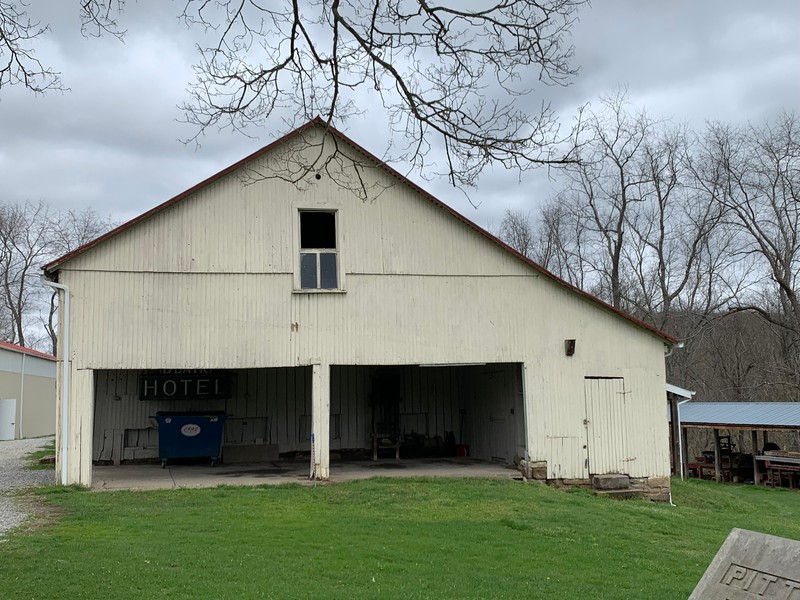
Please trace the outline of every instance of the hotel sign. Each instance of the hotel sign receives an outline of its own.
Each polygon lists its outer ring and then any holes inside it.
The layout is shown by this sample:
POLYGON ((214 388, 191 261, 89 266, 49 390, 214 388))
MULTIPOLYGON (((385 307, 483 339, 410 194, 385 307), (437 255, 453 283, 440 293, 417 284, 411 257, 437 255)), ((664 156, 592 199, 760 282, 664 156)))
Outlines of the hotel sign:
POLYGON ((233 374, 226 372, 203 370, 159 370, 142 373, 139 377, 139 399, 144 401, 171 400, 219 400, 231 398, 233 389, 233 374))

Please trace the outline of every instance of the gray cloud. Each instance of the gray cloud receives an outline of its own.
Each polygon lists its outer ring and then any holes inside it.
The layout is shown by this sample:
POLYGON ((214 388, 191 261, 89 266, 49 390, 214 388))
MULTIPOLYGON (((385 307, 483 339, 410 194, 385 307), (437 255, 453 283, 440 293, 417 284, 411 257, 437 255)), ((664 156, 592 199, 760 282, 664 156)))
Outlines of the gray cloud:
MULTIPOLYGON (((60 208, 90 207, 120 219, 130 218, 176 194, 271 141, 281 130, 252 130, 247 137, 227 131, 207 132, 199 148, 179 142, 194 135, 193 127, 178 122, 182 115, 177 106, 185 101, 198 32, 189 30, 176 19, 177 3, 142 1, 128 4, 120 23, 128 30, 124 44, 112 38, 82 38, 73 2, 34 3, 33 10, 47 6, 40 18, 52 26, 51 36, 36 49, 43 62, 61 71, 69 92, 34 98, 20 89, 4 89, 0 98, 0 200, 7 202, 42 199, 60 208)), ((796 32, 800 30, 800 6, 791 0, 756 3, 737 0, 650 2, 599 0, 582 12, 573 37, 580 74, 571 87, 547 89, 528 100, 535 107, 545 98, 568 120, 581 105, 627 84, 632 101, 656 116, 687 122, 698 127, 707 119, 759 122, 784 110, 795 110, 800 96, 800 51, 796 32)), ((477 209, 442 180, 425 181, 416 173, 411 178, 483 226, 498 223, 506 206, 528 211, 556 189, 544 172, 525 175, 495 170, 484 175, 477 190, 469 191, 477 209)), ((366 97, 363 104, 373 109, 364 119, 353 119, 342 126, 345 133, 380 157, 386 151, 388 128, 378 125, 375 98, 366 97)))

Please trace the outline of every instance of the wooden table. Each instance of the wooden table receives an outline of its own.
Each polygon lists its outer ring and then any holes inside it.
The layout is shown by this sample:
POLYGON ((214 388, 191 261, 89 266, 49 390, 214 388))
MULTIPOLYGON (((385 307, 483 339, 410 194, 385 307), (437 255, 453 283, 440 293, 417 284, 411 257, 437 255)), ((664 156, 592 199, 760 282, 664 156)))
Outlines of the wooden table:
POLYGON ((800 479, 800 457, 781 456, 769 455, 757 455, 756 460, 764 463, 766 482, 775 487, 783 487, 784 481, 788 482, 788 487, 792 489, 799 487, 798 482, 800 479))
MULTIPOLYGON (((709 470, 710 474, 709 479, 715 479, 716 474, 714 462, 695 462, 686 464, 690 474, 694 473, 697 478, 705 479, 705 472, 709 470)), ((723 464, 720 469, 722 481, 732 481, 732 469, 729 464, 723 464)))

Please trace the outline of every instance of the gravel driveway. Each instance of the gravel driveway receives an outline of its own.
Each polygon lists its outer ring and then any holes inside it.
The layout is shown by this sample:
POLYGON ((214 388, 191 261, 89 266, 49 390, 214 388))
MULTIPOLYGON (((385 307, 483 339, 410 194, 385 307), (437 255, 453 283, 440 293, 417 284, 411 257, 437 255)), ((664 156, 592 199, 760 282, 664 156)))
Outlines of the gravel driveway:
POLYGON ((0 538, 7 531, 20 525, 28 517, 28 513, 23 510, 19 501, 13 495, 13 491, 26 487, 53 484, 55 476, 53 470, 29 470, 24 468, 27 463, 22 459, 27 454, 40 448, 53 439, 53 437, 8 441, 0 441, 0 538))

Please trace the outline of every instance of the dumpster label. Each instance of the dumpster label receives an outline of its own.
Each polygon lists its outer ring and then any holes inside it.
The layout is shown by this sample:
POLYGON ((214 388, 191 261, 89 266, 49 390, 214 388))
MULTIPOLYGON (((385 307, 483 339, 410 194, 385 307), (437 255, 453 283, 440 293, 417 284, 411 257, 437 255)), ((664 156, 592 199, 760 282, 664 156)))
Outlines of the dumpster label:
POLYGON ((189 437, 193 437, 198 435, 201 431, 200 426, 196 424, 184 424, 180 430, 182 435, 189 437))

